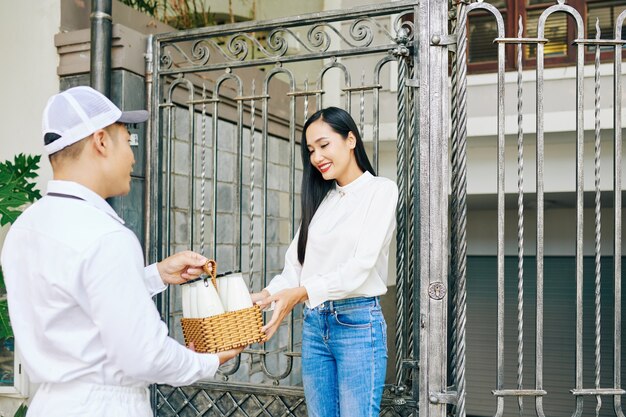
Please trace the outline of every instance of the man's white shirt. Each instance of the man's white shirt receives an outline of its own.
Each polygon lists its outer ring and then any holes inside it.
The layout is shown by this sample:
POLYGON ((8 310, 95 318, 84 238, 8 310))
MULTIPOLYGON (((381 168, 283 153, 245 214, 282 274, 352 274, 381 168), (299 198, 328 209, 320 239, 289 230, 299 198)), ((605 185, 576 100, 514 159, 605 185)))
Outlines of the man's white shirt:
POLYGON ((141 386, 156 382, 178 386, 192 383, 199 379, 212 377, 220 364, 216 355, 194 353, 168 336, 167 326, 163 323, 151 297, 166 288, 154 264, 144 268, 142 249, 137 239, 107 202, 91 190, 77 183, 64 181, 49 181, 48 194, 28 208, 10 228, 3 246, 1 262, 6 284, 12 325, 27 373, 32 381, 57 383, 73 381, 108 385, 141 386))

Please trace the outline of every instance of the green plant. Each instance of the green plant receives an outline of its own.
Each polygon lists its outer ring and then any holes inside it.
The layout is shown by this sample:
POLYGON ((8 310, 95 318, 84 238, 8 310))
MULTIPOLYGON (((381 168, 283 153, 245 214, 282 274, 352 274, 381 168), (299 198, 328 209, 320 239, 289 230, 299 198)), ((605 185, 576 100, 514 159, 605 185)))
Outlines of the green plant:
MULTIPOLYGON (((0 227, 14 222, 22 212, 26 204, 31 203, 41 197, 40 191, 36 189, 33 180, 37 178, 41 156, 27 156, 23 154, 18 154, 13 161, 7 161, 0 163, 0 227)), ((0 340, 5 340, 13 337, 13 332, 10 324, 7 299, 3 296, 0 299, 0 340)), ((20 404, 13 417, 26 417, 27 409, 26 404, 20 404)), ((7 293, 1 267, 0 268, 0 290, 2 294, 7 293)))
POLYGON ((26 417, 27 407, 25 404, 21 404, 19 408, 16 411, 14 415, 14 417, 26 417))
MULTIPOLYGON (((36 189, 33 180, 38 176, 37 171, 39 168, 40 156, 27 156, 23 154, 19 154, 14 157, 13 162, 7 161, 0 163, 0 227, 14 222, 23 210, 25 205, 33 202, 42 196, 40 191, 36 189)), ((8 304, 5 296, 0 299, 0 339, 6 339, 14 336, 10 325, 8 311, 8 304)), ((5 292, 4 278, 0 267, 0 291, 5 292)))
POLYGON ((35 183, 31 181, 37 177, 37 171, 41 156, 27 156, 23 154, 18 154, 14 159, 13 163, 6 161, 0 164, 0 226, 4 226, 8 223, 13 223, 22 211, 24 205, 32 202, 41 197, 41 193, 35 188, 35 183))
POLYGON ((204 0, 121 0, 122 3, 134 8, 178 29, 186 29, 210 26, 215 24, 215 19, 214 15, 210 13, 209 9, 206 5, 204 0))

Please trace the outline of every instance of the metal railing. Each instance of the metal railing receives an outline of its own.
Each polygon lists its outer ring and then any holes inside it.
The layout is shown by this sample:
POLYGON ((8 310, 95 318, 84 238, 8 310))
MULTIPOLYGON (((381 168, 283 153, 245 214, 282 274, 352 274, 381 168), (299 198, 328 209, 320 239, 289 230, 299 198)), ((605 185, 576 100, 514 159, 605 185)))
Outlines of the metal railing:
POLYGON ((543 337, 544 305, 544 167, 545 163, 544 114, 544 46, 551 41, 544 36, 547 18, 557 12, 569 14, 575 23, 576 69, 576 271, 576 382, 572 393, 576 399, 575 416, 582 416, 584 396, 595 396, 597 416, 604 396, 613 396, 615 416, 623 416, 620 395, 626 394, 621 385, 621 195, 621 143, 621 68, 623 40, 621 32, 626 16, 626 10, 615 21, 614 40, 600 39, 599 25, 594 39, 585 38, 583 20, 580 12, 560 0, 556 4, 544 10, 539 19, 536 38, 525 37, 521 17, 517 37, 506 37, 504 20, 499 10, 490 4, 482 1, 459 5, 455 37, 456 53, 452 67, 452 252, 452 282, 455 286, 452 362, 454 366, 453 383, 458 390, 456 415, 465 416, 464 398, 465 394, 464 354, 465 348, 466 245, 465 238, 466 217, 467 133, 467 56, 467 17, 472 11, 479 10, 490 13, 496 21, 497 35, 497 114, 497 363, 496 387, 493 393, 497 400, 496 416, 504 416, 504 402, 507 397, 517 398, 520 416, 524 413, 524 398, 535 398, 535 415, 544 417, 543 398, 548 394, 543 385, 544 341, 543 337), (614 50, 613 160, 614 230, 614 325, 613 387, 600 386, 601 282, 600 259, 601 255, 600 176, 601 139, 600 118, 600 46, 612 46, 614 50), (518 259, 517 272, 517 383, 515 387, 506 387, 504 382, 505 296, 504 250, 505 198, 504 167, 505 125, 504 98, 505 45, 516 45, 517 53, 516 65, 517 77, 517 241, 518 259), (522 50, 529 45, 537 45, 536 75, 536 272, 535 375, 534 388, 524 384, 524 299, 524 217, 527 210, 524 206, 524 179, 523 82, 522 50), (584 198, 583 181, 584 167, 583 84, 584 48, 588 45, 595 45, 594 110, 594 182, 595 186, 594 213, 595 294, 594 301, 594 368, 595 382, 593 387, 585 388, 583 384, 583 221, 584 198))

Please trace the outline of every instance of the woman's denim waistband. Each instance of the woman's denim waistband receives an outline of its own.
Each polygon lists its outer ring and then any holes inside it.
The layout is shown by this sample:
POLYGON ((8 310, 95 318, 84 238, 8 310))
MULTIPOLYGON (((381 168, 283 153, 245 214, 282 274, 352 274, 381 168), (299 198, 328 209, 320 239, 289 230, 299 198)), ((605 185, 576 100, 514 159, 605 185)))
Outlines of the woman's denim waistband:
POLYGON ((311 309, 312 310, 316 310, 322 312, 333 312, 337 309, 343 309, 359 307, 379 307, 380 305, 379 296, 373 297, 360 297, 338 300, 330 301, 326 301, 311 309))

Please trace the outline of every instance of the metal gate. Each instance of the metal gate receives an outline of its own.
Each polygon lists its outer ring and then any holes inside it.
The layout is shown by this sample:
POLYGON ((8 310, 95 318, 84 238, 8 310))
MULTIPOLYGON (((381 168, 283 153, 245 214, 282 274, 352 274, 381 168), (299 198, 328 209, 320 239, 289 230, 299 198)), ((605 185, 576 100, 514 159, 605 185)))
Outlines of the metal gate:
MULTIPOLYGON (((384 415, 415 415, 417 407, 416 328, 415 314, 417 289, 414 235, 416 201, 408 190, 416 186, 416 114, 414 77, 416 1, 400 1, 391 3, 262 22, 251 22, 156 36, 152 43, 153 68, 151 82, 152 123, 151 178, 159 178, 150 185, 152 214, 147 230, 153 232, 150 259, 155 259, 187 246, 217 260, 219 271, 242 270, 252 289, 259 291, 282 267, 282 258, 299 220, 300 130, 306 116, 323 106, 338 105, 350 111, 368 139, 367 145, 374 166, 378 171, 381 155, 398 162, 398 184, 402 191, 398 210, 397 291, 390 316, 397 312, 393 363, 385 393, 384 415)), ((154 406, 158 416, 217 415, 306 415, 300 373, 301 307, 294 312, 272 341, 246 349, 239 359, 221 370, 218 380, 183 388, 155 387, 154 406)), ((159 301, 164 319, 170 323, 171 332, 180 338, 180 295, 174 287, 159 301)))
MULTIPOLYGON (((535 401, 535 415, 543 416, 543 341, 544 182, 543 119, 543 76, 544 24, 549 15, 558 11, 573 15, 577 29, 576 226, 576 381, 572 388, 574 416, 582 415, 584 397, 612 398, 616 416, 623 416, 621 409, 621 236, 621 203, 615 204, 614 214, 613 385, 600 386, 600 352, 595 351, 595 386, 583 385, 583 129, 582 72, 585 45, 610 45, 614 50, 614 160, 613 185, 615 201, 621 202, 621 87, 622 27, 626 12, 616 19, 614 40, 589 39, 585 34, 580 13, 560 0, 540 17, 537 38, 507 37, 500 11, 482 0, 449 7, 446 1, 397 2, 261 22, 242 23, 154 36, 148 56, 152 58, 147 78, 151 107, 148 201, 148 258, 153 261, 179 249, 190 248, 217 259, 221 270, 242 270, 253 290, 260 290, 282 266, 280 259, 298 223, 298 185, 301 166, 297 153, 300 127, 313 109, 339 104, 351 112, 365 136, 377 171, 392 145, 400 194, 397 214, 395 299, 391 313, 395 326, 390 363, 381 416, 466 416, 467 225, 467 15, 478 8, 493 14, 498 29, 497 112, 497 272, 497 373, 493 386, 495 416, 503 416, 507 397, 517 401, 520 415, 531 415, 524 405, 525 396, 535 401), (504 54, 506 45, 536 45, 536 143, 536 334, 534 387, 523 382, 524 350, 524 191, 522 107, 518 106, 518 207, 517 386, 504 385, 505 280, 504 267, 505 190, 504 185, 504 54), (393 130, 395 142, 385 142, 393 130)), ((307 414, 299 377, 299 336, 301 310, 295 310, 278 335, 265 345, 252 345, 238 360, 220 370, 220 379, 183 388, 153 387, 153 405, 157 416, 303 416, 307 414)), ((180 337, 180 295, 174 288, 157 301, 172 333, 180 337)), ((600 247, 596 245, 595 301, 595 342, 600 344, 600 247)), ((596 188, 595 211, 600 212, 600 188, 596 188)), ((595 241, 599 241, 601 218, 597 214, 595 241)), ((600 176, 598 155, 594 176, 600 176)), ((517 100, 522 95, 520 78, 517 100)), ((599 121, 595 134, 599 144, 599 121)))
MULTIPOLYGON (((575 318, 561 323, 564 327, 575 326, 575 343, 561 348, 575 350, 575 359, 570 366, 576 370, 570 387, 571 407, 560 412, 577 417, 582 415, 623 416, 621 396, 626 394, 621 383, 622 361, 621 342, 622 338, 621 249, 622 191, 622 47, 626 42, 622 34, 626 10, 615 16, 611 36, 601 36, 599 23, 594 33, 585 33, 583 13, 559 0, 542 12, 537 22, 536 37, 525 36, 524 20, 519 16, 519 32, 515 35, 505 33, 505 20, 499 9, 481 0, 476 2, 460 2, 453 12, 453 35, 437 35, 429 38, 431 44, 444 46, 452 51, 451 74, 451 238, 450 289, 452 293, 450 368, 452 395, 422 393, 420 401, 430 394, 431 403, 449 402, 455 415, 466 416, 467 377, 465 369, 467 306, 467 256, 468 90, 468 15, 481 11, 496 23, 497 36, 493 41, 497 46, 496 94, 497 98, 497 139, 493 145, 497 150, 497 219, 497 277, 497 330, 496 371, 494 389, 495 415, 545 416, 544 407, 555 393, 546 390, 544 384, 544 328, 545 216, 546 210, 544 186, 546 181, 545 100, 545 51, 552 43, 546 34, 547 20, 556 13, 568 15, 573 27, 576 56, 575 97, 575 135, 571 142, 575 147, 575 167, 570 174, 575 180, 575 267, 571 282, 563 284, 575 286, 575 318), (506 47, 515 48, 515 69, 517 81, 513 97, 517 148, 516 159, 511 161, 516 173, 516 199, 511 205, 515 212, 517 249, 516 266, 505 273, 505 115, 505 51, 506 47), (583 98, 586 47, 594 49, 593 80, 593 148, 592 169, 585 169, 584 117, 585 105, 583 98), (536 53, 534 84, 535 132, 524 133, 524 88, 529 78, 523 67, 523 53, 530 46, 536 53), (524 294, 528 243, 524 231, 525 216, 536 215, 535 245, 536 295, 524 294), (602 210, 613 204, 612 227, 612 270, 602 269, 602 210), (612 149, 608 150, 613 165, 602 175, 612 180, 612 190, 601 191, 601 159, 608 152, 601 147, 601 136, 611 136, 612 149), (601 48, 612 53, 612 89, 600 82, 601 48), (601 129, 600 102, 601 94, 613 97, 612 129, 601 129), (593 243, 593 270, 584 274, 584 242, 593 243), (515 327, 510 329, 516 340, 505 348, 506 313, 514 316, 515 327), (505 303, 505 282, 516 282, 516 304, 505 303), (585 206, 593 208, 593 232, 583 234, 585 206), (584 177, 591 170, 594 187, 586 204, 584 177), (583 310, 587 296, 582 288, 587 281, 592 289, 591 309, 583 310), (583 360, 583 345, 593 345, 593 364, 583 360), (601 356, 602 338, 609 336, 612 354, 601 356), (508 362, 515 375, 515 385, 504 383, 508 362), (536 320, 529 325, 524 319, 529 301, 537 307, 529 313, 536 320), (534 345, 529 349, 524 343, 529 327, 534 331, 534 345), (529 141, 536 149, 534 156, 523 151, 529 141), (532 191, 524 181, 530 176, 536 178, 532 191), (610 367, 612 378, 601 378, 602 370, 610 367), (534 365, 534 375, 529 375, 523 368, 534 365), (612 312, 608 317, 600 312, 605 308, 612 312), (602 327, 609 327, 612 331, 602 334, 602 327), (528 165, 534 165, 534 172, 529 175, 528 165), (523 355, 530 350, 535 358, 523 355)), ((444 416, 444 411, 430 408, 427 415, 444 416)))

